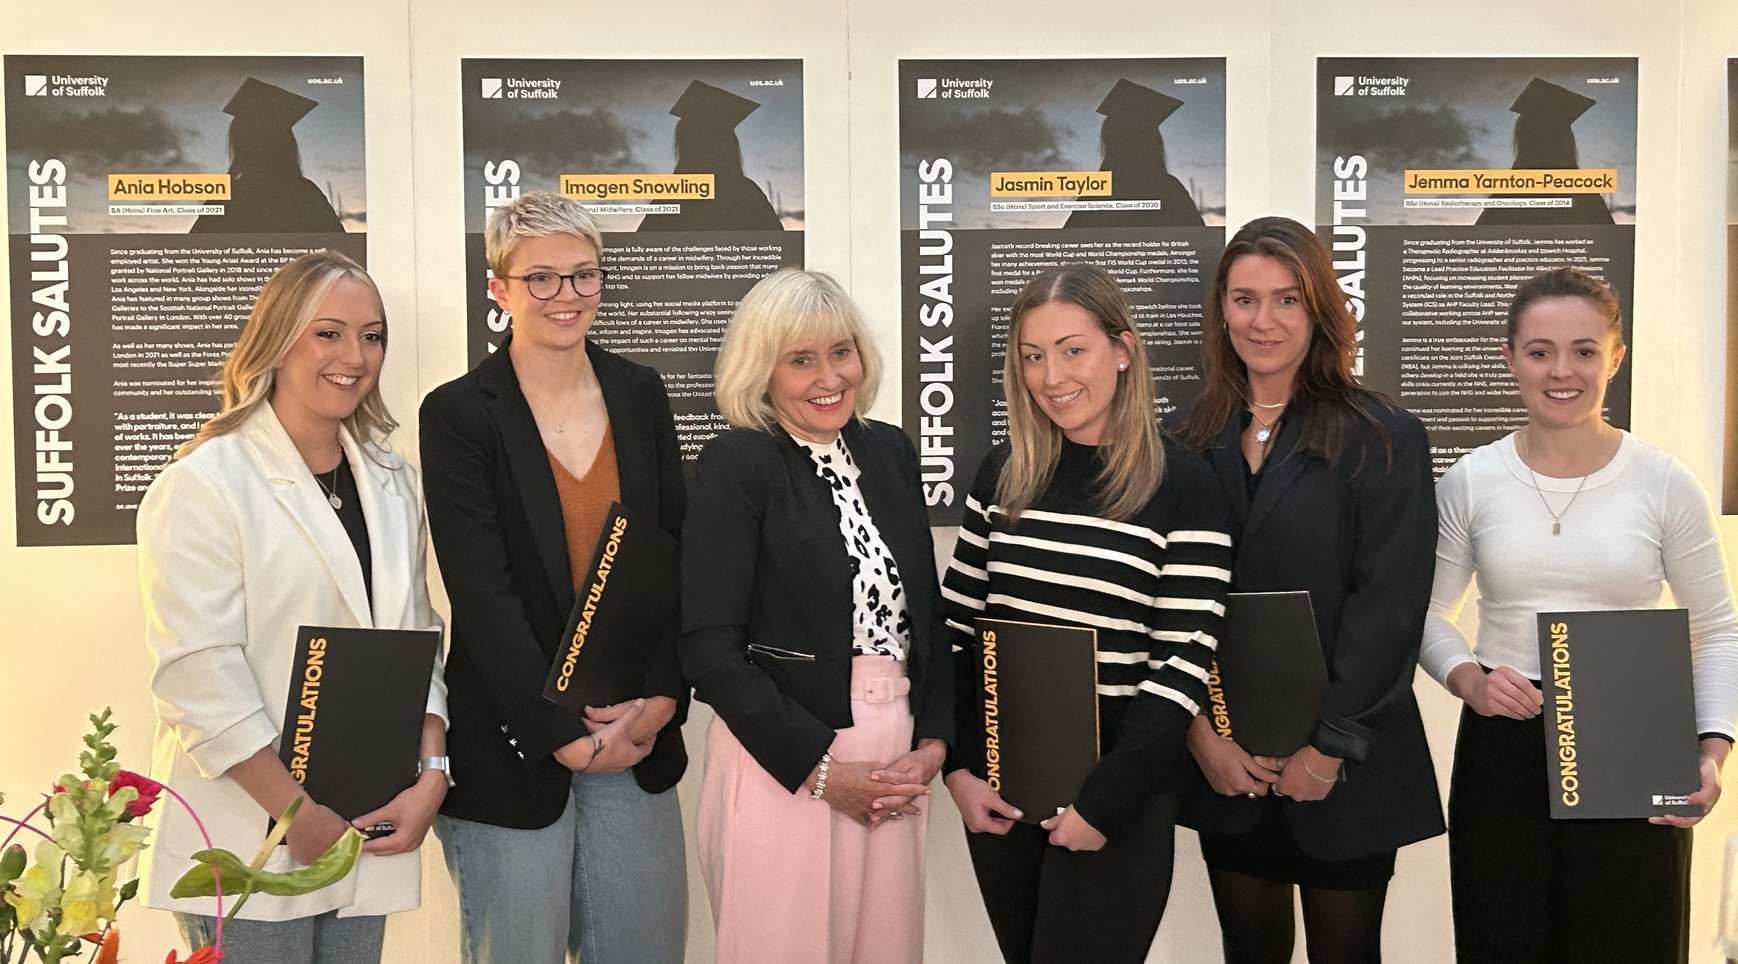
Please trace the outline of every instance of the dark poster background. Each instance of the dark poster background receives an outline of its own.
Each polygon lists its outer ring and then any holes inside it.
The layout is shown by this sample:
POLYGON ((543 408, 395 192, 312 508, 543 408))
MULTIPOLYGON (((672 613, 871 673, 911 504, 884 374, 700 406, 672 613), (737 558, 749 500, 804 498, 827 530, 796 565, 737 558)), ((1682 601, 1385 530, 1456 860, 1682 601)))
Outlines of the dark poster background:
POLYGON ((735 305, 757 281, 781 267, 804 265, 803 63, 798 60, 463 60, 462 65, 469 363, 474 365, 500 346, 511 321, 489 296, 483 232, 489 210, 527 191, 560 189, 562 175, 712 173, 717 187, 709 200, 601 201, 583 198, 605 233, 604 266, 611 272, 590 338, 601 346, 659 370, 669 391, 684 459, 694 460, 706 441, 725 427, 715 407, 712 373, 716 350, 735 305), (728 117, 703 131, 709 141, 686 140, 679 151, 673 109, 697 82, 758 104, 732 128, 728 117))
POLYGON ((1188 408, 1199 391, 1198 357, 1203 293, 1224 244, 1225 146, 1225 61, 1220 58, 1082 60, 905 60, 899 65, 903 412, 905 428, 919 444, 931 524, 956 525, 980 460, 1006 433, 1006 407, 1001 378, 1011 303, 1034 275, 1062 263, 1089 262, 1108 270, 1122 286, 1147 344, 1161 419, 1188 408), (992 195, 997 172, 1105 172, 1112 173, 1109 193, 1086 196, 1053 191, 1026 196, 992 195))
POLYGON ((142 493, 175 450, 217 407, 215 376, 264 281, 284 262, 309 251, 332 247, 366 262, 366 208, 362 61, 361 57, 5 56, 4 60, 8 223, 18 543, 22 546, 132 544, 136 508, 142 493), (232 198, 223 201, 172 195, 110 199, 110 174, 172 175, 230 175, 232 198))
MULTIPOLYGON (((1612 284, 1622 304, 1627 340, 1633 309, 1637 61, 1632 58, 1325 58, 1318 60, 1317 229, 1332 248, 1342 287, 1360 310, 1361 379, 1419 416, 1429 430, 1437 475, 1473 448, 1494 441, 1525 423, 1525 410, 1499 354, 1508 303, 1517 283, 1543 270, 1573 264, 1612 284), (1504 196, 1407 190, 1407 171, 1494 171, 1576 167, 1615 171, 1616 190, 1606 194, 1504 196)), ((1607 390, 1606 415, 1615 426, 1629 427, 1632 365, 1625 365, 1607 390)))

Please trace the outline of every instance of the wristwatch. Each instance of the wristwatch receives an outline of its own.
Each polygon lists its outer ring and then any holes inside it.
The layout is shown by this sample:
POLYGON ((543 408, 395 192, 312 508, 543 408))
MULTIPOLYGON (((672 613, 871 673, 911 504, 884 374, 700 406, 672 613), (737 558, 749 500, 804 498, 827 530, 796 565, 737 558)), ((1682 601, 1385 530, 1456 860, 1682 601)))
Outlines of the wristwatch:
POLYGON ((456 782, 452 776, 449 758, 445 756, 430 756, 419 759, 417 767, 417 775, 418 779, 425 772, 429 770, 440 770, 445 777, 448 789, 456 787, 456 782))

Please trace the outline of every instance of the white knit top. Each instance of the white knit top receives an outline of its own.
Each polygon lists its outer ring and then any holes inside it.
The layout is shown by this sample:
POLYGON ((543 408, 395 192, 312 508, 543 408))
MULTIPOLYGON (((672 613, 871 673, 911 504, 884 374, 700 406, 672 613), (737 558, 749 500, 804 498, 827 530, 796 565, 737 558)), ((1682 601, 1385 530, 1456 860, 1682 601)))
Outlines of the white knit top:
POLYGON ((1733 735, 1738 706, 1738 621, 1720 539, 1706 492, 1685 466, 1667 454, 1624 433, 1612 461, 1588 477, 1571 505, 1580 478, 1534 477, 1518 456, 1514 434, 1466 454, 1438 482, 1439 538, 1434 588, 1419 663, 1441 683, 1456 666, 1476 660, 1487 667, 1507 665, 1536 680, 1540 678, 1536 616, 1539 612, 1653 608, 1660 605, 1663 586, 1669 583, 1676 603, 1688 610, 1698 732, 1733 735), (1480 594, 1476 653, 1454 624, 1475 574, 1480 594), (1540 494, 1562 518, 1558 536, 1540 494))

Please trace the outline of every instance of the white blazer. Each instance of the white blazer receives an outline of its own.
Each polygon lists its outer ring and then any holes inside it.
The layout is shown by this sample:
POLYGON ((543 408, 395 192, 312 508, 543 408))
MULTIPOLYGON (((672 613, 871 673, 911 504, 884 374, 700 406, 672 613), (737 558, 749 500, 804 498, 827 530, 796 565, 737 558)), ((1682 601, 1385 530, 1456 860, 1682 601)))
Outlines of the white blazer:
MULTIPOLYGON (((212 439, 166 468, 149 487, 137 515, 137 531, 147 644, 155 665, 151 682, 157 713, 151 774, 187 797, 217 845, 251 861, 266 833, 267 815, 237 783, 222 774, 263 747, 278 748, 299 625, 409 629, 440 628, 425 583, 426 524, 417 470, 391 451, 362 446, 341 429, 341 442, 354 473, 371 544, 373 605, 368 598, 357 555, 345 530, 269 405, 264 403, 235 432, 212 439)), ((291 920, 337 910, 340 916, 376 915, 417 908, 420 898, 420 854, 364 855, 344 881, 302 897, 253 896, 240 915, 253 920, 291 920)), ((169 892, 205 843, 185 811, 166 794, 153 813, 157 828, 141 866, 146 905, 186 913, 213 915, 214 899, 171 900, 169 892)), ((426 711, 446 719, 446 690, 437 656, 426 711)), ((266 868, 293 869, 287 847, 279 847, 266 868)))

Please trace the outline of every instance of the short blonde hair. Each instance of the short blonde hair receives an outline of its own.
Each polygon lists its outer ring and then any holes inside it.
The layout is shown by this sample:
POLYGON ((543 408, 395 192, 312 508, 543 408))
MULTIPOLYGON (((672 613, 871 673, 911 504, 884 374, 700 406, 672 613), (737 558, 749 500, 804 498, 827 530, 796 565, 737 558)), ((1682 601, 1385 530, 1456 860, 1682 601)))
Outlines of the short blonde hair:
MULTIPOLYGON (((381 306, 381 321, 385 322, 385 309, 374 281, 358 263, 340 252, 326 249, 305 254, 281 266, 263 287, 222 368, 219 380, 221 411, 201 426, 195 436, 177 449, 176 458, 184 457, 211 439, 234 431, 273 396, 276 372, 339 280, 350 280, 367 287, 381 306)), ((384 449, 386 437, 398 426, 382 398, 379 378, 344 423, 359 444, 384 449)))
POLYGON ((864 376, 855 393, 854 416, 862 418, 875 401, 881 374, 881 360, 859 309, 831 275, 787 267, 759 281, 741 301, 724 335, 715 366, 715 393, 720 412, 732 426, 769 431, 779 423, 767 391, 777 360, 793 346, 820 338, 849 337, 855 342, 864 376))
POLYGON ((604 248, 602 235, 591 213, 580 203, 554 192, 540 191, 521 194, 507 205, 493 209, 489 215, 484 235, 486 260, 491 271, 497 276, 509 273, 512 254, 520 240, 565 234, 575 235, 591 242, 601 260, 604 248))

